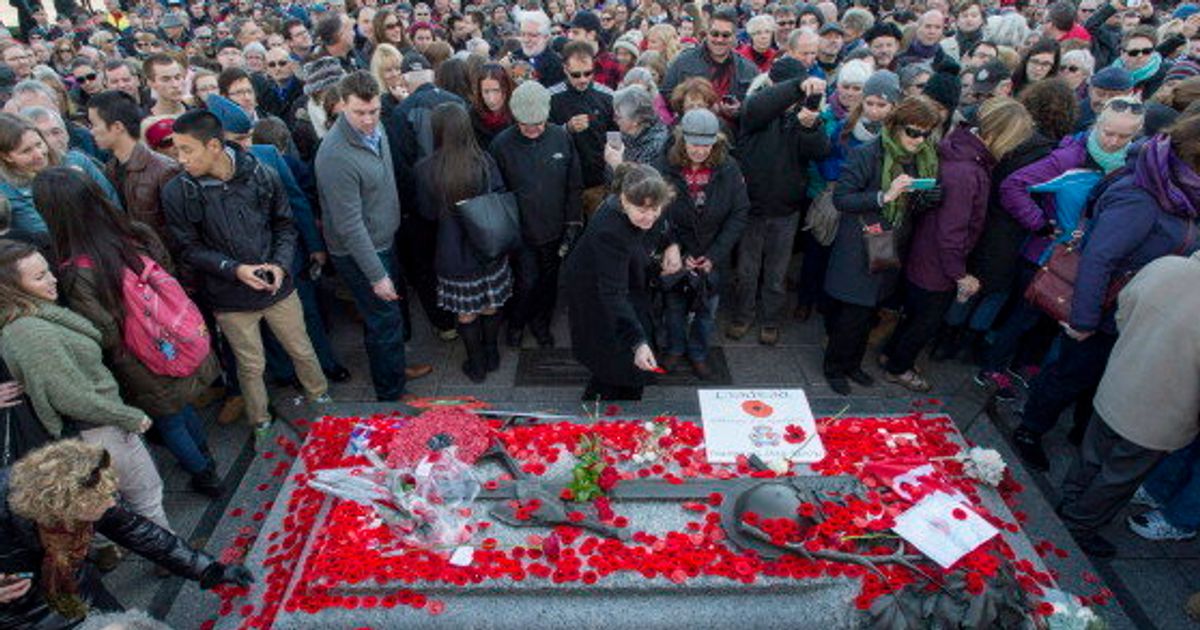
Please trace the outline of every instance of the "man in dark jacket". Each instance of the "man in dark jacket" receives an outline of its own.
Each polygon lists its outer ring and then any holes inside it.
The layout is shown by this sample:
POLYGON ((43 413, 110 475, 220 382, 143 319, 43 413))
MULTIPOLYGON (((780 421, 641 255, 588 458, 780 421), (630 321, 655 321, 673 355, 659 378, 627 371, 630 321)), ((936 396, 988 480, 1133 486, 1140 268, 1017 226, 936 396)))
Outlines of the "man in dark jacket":
POLYGON ((100 148, 114 154, 105 167, 107 178, 116 184, 123 204, 132 219, 149 225, 174 255, 179 254, 171 245, 160 200, 162 191, 168 182, 181 172, 181 166, 169 157, 151 150, 138 140, 142 114, 133 97, 124 92, 111 90, 97 94, 90 99, 87 114, 92 126, 93 134, 100 148))
POLYGON ((606 176, 604 149, 608 132, 617 130, 612 103, 612 90, 594 82, 594 50, 588 42, 573 41, 564 46, 563 52, 566 81, 551 88, 550 121, 563 126, 569 131, 580 161, 584 189, 582 195, 583 210, 590 215, 605 197, 606 176))
POLYGON ((775 84, 761 89, 747 100, 741 116, 739 149, 751 205, 749 223, 742 238, 739 252, 734 317, 727 333, 731 339, 741 339, 754 319, 760 272, 762 276, 763 313, 760 322, 759 343, 775 345, 779 338, 779 324, 786 302, 784 280, 805 202, 805 176, 810 162, 823 158, 829 151, 829 141, 820 124, 819 113, 825 81, 807 76, 799 65, 780 62, 770 72, 775 84))
POLYGON ((162 194, 169 229, 179 249, 182 261, 202 277, 200 297, 216 314, 216 319, 235 356, 238 366, 238 378, 246 403, 246 415, 256 430, 256 446, 265 446, 271 417, 263 375, 265 367, 260 324, 265 320, 291 358, 310 402, 329 403, 327 383, 306 331, 302 311, 290 274, 297 237, 288 200, 278 175, 236 145, 223 144, 221 120, 208 111, 191 111, 174 121, 174 138, 184 172, 168 183, 162 194))
POLYGON ((714 12, 709 24, 709 31, 704 33, 704 44, 681 52, 668 68, 660 89, 663 98, 669 101, 676 86, 691 77, 702 77, 710 80, 720 99, 717 113, 727 120, 736 120, 740 106, 740 101, 744 98, 751 83, 758 74, 758 69, 748 60, 732 51, 738 29, 738 16, 732 8, 723 8, 714 12))
MULTIPOLYGON (((467 106, 459 96, 435 86, 433 67, 420 52, 411 51, 403 57, 401 70, 411 94, 383 118, 382 123, 387 136, 400 197, 400 205, 404 227, 398 234, 401 241, 398 251, 405 276, 417 292, 426 315, 442 339, 449 341, 455 339, 456 318, 437 306, 434 249, 437 237, 436 222, 427 220, 417 212, 416 185, 413 175, 415 163, 433 153, 431 114, 436 105, 449 102, 467 106)), ((401 293, 406 327, 411 326, 411 315, 408 310, 408 302, 401 293)), ((403 291, 405 283, 398 283, 397 290, 403 291)))
POLYGON ((521 217, 523 247, 512 256, 512 266, 515 272, 515 299, 511 309, 507 339, 511 347, 520 348, 525 325, 529 325, 540 347, 553 347, 555 341, 549 330, 557 296, 557 281, 565 233, 578 231, 582 218, 580 204, 582 181, 580 162, 569 134, 563 127, 547 124, 552 99, 547 89, 535 82, 526 82, 515 90, 510 100, 510 107, 517 124, 502 131, 491 144, 490 151, 511 191, 516 194, 521 217))
POLYGON ((528 62, 534 68, 536 80, 544 86, 551 87, 564 80, 562 60, 550 46, 551 24, 550 18, 543 11, 528 11, 518 13, 520 49, 512 54, 515 59, 528 62))
POLYGON ((291 124, 290 115, 297 101, 303 97, 304 84, 296 75, 296 64, 285 47, 279 46, 268 50, 266 56, 267 70, 270 80, 262 83, 262 92, 259 98, 262 110, 270 115, 278 117, 291 124))

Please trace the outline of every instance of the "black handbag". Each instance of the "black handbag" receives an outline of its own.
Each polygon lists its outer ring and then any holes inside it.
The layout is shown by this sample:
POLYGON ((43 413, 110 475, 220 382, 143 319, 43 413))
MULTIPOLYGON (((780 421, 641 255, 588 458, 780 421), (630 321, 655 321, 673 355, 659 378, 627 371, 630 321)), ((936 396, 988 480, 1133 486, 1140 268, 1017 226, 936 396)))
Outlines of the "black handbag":
POLYGON ((459 202, 456 206, 469 242, 482 258, 488 261, 494 260, 520 247, 521 237, 518 205, 515 195, 511 192, 491 192, 491 175, 490 166, 485 168, 485 193, 459 202))
MULTIPOLYGON (((51 436, 32 411, 28 397, 23 395, 19 404, 11 407, 0 409, 0 468, 7 468, 29 452, 51 441, 51 436)), ((12 377, 3 361, 0 361, 0 382, 11 381, 12 377)))

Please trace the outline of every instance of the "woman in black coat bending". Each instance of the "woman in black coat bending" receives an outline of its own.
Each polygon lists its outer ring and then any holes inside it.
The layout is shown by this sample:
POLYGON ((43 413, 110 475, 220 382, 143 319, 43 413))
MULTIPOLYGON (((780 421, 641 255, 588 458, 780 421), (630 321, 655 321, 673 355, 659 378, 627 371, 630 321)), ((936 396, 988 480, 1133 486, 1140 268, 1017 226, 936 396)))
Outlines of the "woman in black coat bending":
POLYGON ((183 577, 199 581, 203 589, 225 583, 248 586, 254 579, 244 567, 219 563, 204 552, 193 549, 173 533, 136 514, 115 501, 117 481, 107 450, 78 439, 63 439, 27 453, 10 468, 0 469, 0 627, 46 629, 71 627, 92 610, 120 611, 122 605, 106 590, 86 556, 95 533, 100 534, 183 577))
POLYGON ((574 357, 591 371, 591 379, 583 396, 583 400, 640 400, 646 374, 659 368, 652 350, 652 322, 649 280, 653 273, 672 274, 683 268, 678 246, 661 247, 666 235, 665 221, 660 221, 663 209, 673 198, 672 189, 652 167, 638 163, 619 166, 614 179, 615 194, 608 197, 595 214, 564 265, 562 292, 566 297, 574 357), (664 251, 661 262, 655 260, 657 251, 664 251))
POLYGON ((484 382, 488 373, 499 368, 498 338, 500 321, 497 311, 512 296, 513 278, 507 256, 486 261, 469 240, 455 205, 460 202, 491 192, 505 191, 504 180, 494 160, 478 146, 469 115, 464 107, 456 103, 444 103, 434 108, 431 117, 435 152, 415 165, 419 211, 427 219, 438 222, 435 262, 438 307, 456 315, 458 331, 466 349, 467 359, 462 369, 474 383, 484 382))

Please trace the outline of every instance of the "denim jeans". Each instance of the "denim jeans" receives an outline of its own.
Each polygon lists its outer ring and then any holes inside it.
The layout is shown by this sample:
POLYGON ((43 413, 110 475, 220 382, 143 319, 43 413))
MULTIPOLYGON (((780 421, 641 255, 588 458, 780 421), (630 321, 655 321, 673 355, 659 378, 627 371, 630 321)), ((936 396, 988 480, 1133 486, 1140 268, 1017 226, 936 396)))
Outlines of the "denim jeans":
MULTIPOLYGON (((332 259, 337 270, 352 293, 358 310, 363 319, 364 341, 369 361, 372 380, 377 398, 381 401, 395 400, 404 394, 406 383, 405 368, 406 364, 405 349, 403 337, 404 317, 398 301, 387 302, 376 296, 369 281, 351 257, 334 256, 332 259)), ((393 250, 388 249, 378 253, 385 270, 395 283, 402 283, 403 279, 396 276, 397 266, 393 250)))
POLYGON ((1010 294, 1002 292, 994 292, 974 297, 965 303, 956 301, 947 312, 944 321, 949 326, 961 326, 965 324, 971 331, 984 332, 989 331, 1008 299, 1010 294))
POLYGON ((1193 531, 1200 529, 1200 439, 1185 448, 1171 453, 1157 465, 1143 483, 1143 487, 1153 498, 1164 506, 1162 511, 1168 522, 1177 527, 1193 531))
POLYGON ((665 322, 667 331, 667 344, 666 353, 679 356, 685 354, 694 361, 706 361, 709 348, 708 342, 715 327, 716 315, 719 302, 719 285, 716 272, 710 272, 712 289, 700 310, 694 312, 690 311, 691 296, 686 294, 681 290, 672 290, 665 294, 665 322), (690 314, 691 318, 690 332, 688 320, 690 314))
POLYGON ((762 316, 760 321, 763 326, 779 326, 786 304, 785 279, 800 218, 799 212, 780 217, 751 217, 738 247, 737 282, 735 297, 734 320, 747 324, 755 320, 756 300, 761 285, 762 301, 762 316))
POLYGON ((174 414, 156 417, 153 421, 167 448, 186 471, 194 475, 206 469, 212 462, 207 453, 207 443, 200 418, 193 406, 189 404, 174 414))

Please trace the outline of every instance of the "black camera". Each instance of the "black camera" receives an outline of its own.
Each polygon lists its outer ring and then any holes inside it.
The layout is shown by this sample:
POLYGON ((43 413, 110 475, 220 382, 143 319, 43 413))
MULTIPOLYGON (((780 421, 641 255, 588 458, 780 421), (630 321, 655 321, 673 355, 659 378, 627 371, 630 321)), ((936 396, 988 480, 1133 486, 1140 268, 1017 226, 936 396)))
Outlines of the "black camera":
POLYGON ((255 276, 267 284, 272 285, 275 283, 275 275, 273 271, 263 268, 259 268, 254 271, 255 276))

